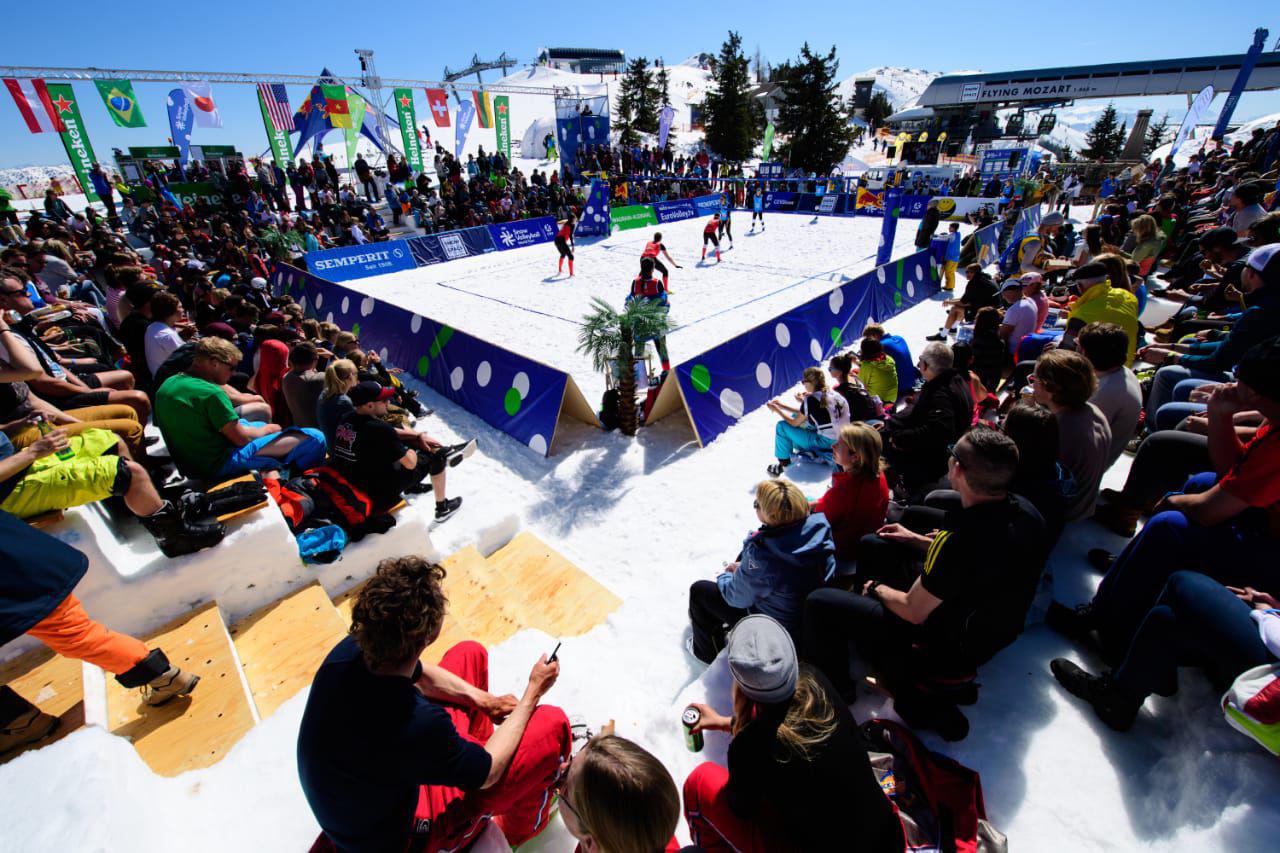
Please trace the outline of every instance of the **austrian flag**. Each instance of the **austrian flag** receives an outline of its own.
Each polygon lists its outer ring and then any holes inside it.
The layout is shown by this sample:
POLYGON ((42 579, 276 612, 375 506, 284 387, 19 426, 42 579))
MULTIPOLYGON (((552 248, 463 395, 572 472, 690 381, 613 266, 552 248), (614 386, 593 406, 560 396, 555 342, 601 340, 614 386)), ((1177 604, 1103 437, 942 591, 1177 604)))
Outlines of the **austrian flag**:
POLYGON ((59 116, 60 111, 69 111, 72 103, 59 96, 57 101, 51 100, 44 79, 19 80, 5 77, 4 82, 31 133, 52 132, 65 132, 65 127, 59 116))

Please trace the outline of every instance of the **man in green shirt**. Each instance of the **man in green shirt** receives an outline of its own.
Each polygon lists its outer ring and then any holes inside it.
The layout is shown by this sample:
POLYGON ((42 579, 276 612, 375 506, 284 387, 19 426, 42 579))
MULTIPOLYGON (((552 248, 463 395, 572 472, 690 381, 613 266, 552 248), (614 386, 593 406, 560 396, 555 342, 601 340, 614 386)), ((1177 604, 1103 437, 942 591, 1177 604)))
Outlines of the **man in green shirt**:
POLYGON ((187 372, 176 374, 165 381, 156 394, 154 418, 180 471, 189 476, 203 480, 226 480, 253 470, 292 467, 302 470, 321 464, 327 446, 320 430, 292 428, 283 431, 278 424, 250 422, 239 419, 224 388, 242 357, 236 346, 220 338, 212 337, 199 340, 193 362, 187 372))

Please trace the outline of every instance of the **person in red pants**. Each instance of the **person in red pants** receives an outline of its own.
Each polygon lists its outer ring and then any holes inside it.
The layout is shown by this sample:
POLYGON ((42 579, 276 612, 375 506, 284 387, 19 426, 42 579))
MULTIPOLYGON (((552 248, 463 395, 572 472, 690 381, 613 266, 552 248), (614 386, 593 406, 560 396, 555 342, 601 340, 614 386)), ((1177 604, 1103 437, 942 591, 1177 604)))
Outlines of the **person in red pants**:
MULTIPOLYGON (((0 564, 3 568, 3 581, 0 585, 0 645, 27 633, 63 656, 92 663, 113 674, 122 686, 142 689, 144 703, 155 706, 191 692, 200 678, 171 665, 161 649, 150 650, 143 641, 114 631, 90 618, 72 591, 87 571, 88 559, 82 552, 0 510, 0 564)), ((53 732, 59 721, 6 686, 0 687, 0 754, 39 740, 53 732)))
POLYGON ((561 709, 538 704, 559 676, 559 663, 540 658, 533 668, 522 697, 489 693, 486 651, 478 642, 461 642, 449 650, 438 665, 423 664, 419 658, 440 633, 447 602, 440 586, 446 570, 418 556, 383 560, 357 597, 349 636, 335 646, 315 676, 298 734, 297 761, 302 789, 322 830, 312 851, 453 851, 473 843, 492 818, 512 845, 524 843, 545 828, 550 816, 554 787, 573 744, 569 721, 561 709))

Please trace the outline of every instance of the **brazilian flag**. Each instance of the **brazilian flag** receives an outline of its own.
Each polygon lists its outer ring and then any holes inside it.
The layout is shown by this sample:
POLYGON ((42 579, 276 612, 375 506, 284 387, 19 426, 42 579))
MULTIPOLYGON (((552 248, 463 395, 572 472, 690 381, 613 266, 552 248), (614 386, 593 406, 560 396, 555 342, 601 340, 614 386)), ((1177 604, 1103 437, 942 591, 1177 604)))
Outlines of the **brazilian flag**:
POLYGON ((139 128, 146 125, 130 81, 122 79, 96 79, 94 82, 107 110, 118 127, 139 128))

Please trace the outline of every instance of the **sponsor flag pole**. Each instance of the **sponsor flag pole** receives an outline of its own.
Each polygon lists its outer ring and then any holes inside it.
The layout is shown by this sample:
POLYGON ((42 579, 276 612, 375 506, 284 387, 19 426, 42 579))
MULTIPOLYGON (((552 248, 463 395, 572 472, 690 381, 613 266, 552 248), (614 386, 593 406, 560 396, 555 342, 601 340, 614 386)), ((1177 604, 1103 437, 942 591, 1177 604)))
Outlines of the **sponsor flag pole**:
POLYGON ((68 83, 48 83, 47 90, 50 101, 63 125, 63 129, 59 134, 71 164, 83 191, 89 201, 101 201, 94 191, 92 182, 89 177, 89 171, 96 160, 72 86, 68 83))
POLYGON ((412 174, 417 174, 423 171, 423 161, 422 152, 419 142, 412 90, 408 88, 396 88, 393 92, 406 160, 412 174))
POLYGON ((265 131, 267 136, 275 163, 283 169, 292 164, 292 150, 288 131, 283 129, 275 129, 262 90, 258 90, 258 98, 265 131))
POLYGON ((509 162, 511 152, 510 111, 508 96, 502 95, 493 98, 497 150, 501 152, 509 162))

